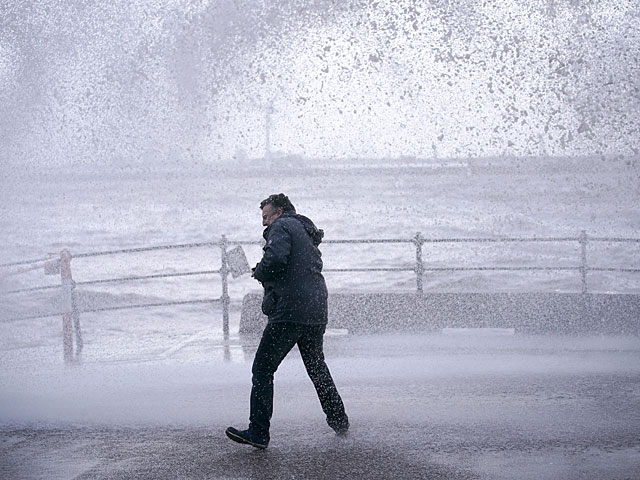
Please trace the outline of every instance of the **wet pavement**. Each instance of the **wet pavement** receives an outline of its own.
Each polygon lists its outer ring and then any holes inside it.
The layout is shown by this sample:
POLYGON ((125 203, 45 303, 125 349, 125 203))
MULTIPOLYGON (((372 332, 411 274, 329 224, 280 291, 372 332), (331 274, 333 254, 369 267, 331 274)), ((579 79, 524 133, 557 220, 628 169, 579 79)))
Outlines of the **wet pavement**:
MULTIPOLYGON (((29 388, 11 384, 13 377, 4 373, 2 402, 14 402, 16 408, 3 407, 0 431, 0 477, 8 479, 307 479, 361 478, 490 479, 640 479, 640 340, 636 338, 495 338, 391 335, 327 338, 327 358, 353 423, 347 438, 336 437, 324 422, 316 396, 295 351, 276 374, 276 394, 271 443, 266 451, 233 443, 224 436, 226 426, 246 427, 251 346, 238 362, 222 361, 193 369, 193 363, 172 362, 114 366, 96 381, 97 365, 88 365, 71 371, 76 387, 73 404, 84 404, 85 409, 63 408, 54 392, 68 393, 64 380, 53 384, 31 378, 29 388)), ((182 361, 194 353, 185 350, 182 361)))

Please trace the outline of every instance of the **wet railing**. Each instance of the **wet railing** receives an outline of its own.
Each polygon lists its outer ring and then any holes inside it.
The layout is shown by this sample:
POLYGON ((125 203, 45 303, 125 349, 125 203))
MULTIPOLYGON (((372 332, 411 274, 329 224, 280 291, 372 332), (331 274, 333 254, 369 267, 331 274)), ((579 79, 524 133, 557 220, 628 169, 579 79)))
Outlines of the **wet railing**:
POLYGON ((640 244, 640 239, 615 237, 590 237, 583 230, 578 237, 536 237, 524 238, 520 237, 494 238, 424 238, 419 231, 414 237, 407 239, 346 240, 328 240, 324 243, 345 244, 351 243, 355 244, 368 243, 372 244, 395 243, 407 243, 415 245, 415 265, 411 268, 363 268, 325 269, 324 272, 394 272, 398 271, 415 272, 416 278, 416 290, 419 295, 424 293, 423 277, 426 272, 501 271, 575 271, 579 273, 581 281, 581 293, 588 293, 587 277, 588 271, 640 273, 639 268, 590 267, 587 262, 587 246, 589 242, 624 243, 633 243, 640 244), (491 267, 484 266, 474 267, 425 267, 423 260, 423 248, 424 244, 449 243, 472 243, 479 244, 502 243, 576 243, 580 245, 580 260, 579 265, 570 267, 548 266, 541 267, 533 266, 509 267, 505 266, 491 267))
MULTIPOLYGON (((0 270, 21 273, 44 267, 45 274, 60 274, 61 284, 7 290, 3 294, 15 294, 60 289, 62 312, 22 316, 4 320, 13 321, 62 316, 64 353, 65 360, 70 360, 79 354, 83 346, 80 325, 80 313, 194 304, 220 304, 222 308, 222 327, 225 340, 229 339, 229 309, 230 299, 228 287, 230 270, 228 253, 230 246, 263 246, 263 241, 230 241, 224 236, 218 241, 123 249, 76 254, 72 254, 66 249, 61 252, 59 257, 51 257, 0 264, 0 270), (114 278, 84 281, 73 281, 70 260, 166 250, 191 249, 200 247, 220 249, 220 268, 171 273, 163 273, 147 275, 134 275, 114 278), (76 287, 141 281, 153 279, 219 275, 221 284, 221 297, 187 300, 145 303, 80 309, 76 300, 76 287)), ((582 294, 588 293, 588 272, 616 272, 639 273, 639 268, 601 267, 589 266, 587 246, 591 243, 615 243, 640 244, 640 238, 601 237, 589 236, 584 230, 578 237, 445 238, 424 238, 420 232, 411 238, 325 240, 323 244, 373 244, 411 244, 415 250, 415 258, 410 266, 390 267, 324 268, 324 273, 351 272, 412 272, 415 276, 417 294, 424 294, 424 275, 430 272, 462 272, 477 271, 481 272, 512 271, 574 271, 579 274, 582 294), (436 267, 425 265, 423 258, 423 247, 428 244, 452 244, 469 243, 476 244, 537 243, 573 243, 579 244, 580 259, 574 266, 468 266, 436 267)))

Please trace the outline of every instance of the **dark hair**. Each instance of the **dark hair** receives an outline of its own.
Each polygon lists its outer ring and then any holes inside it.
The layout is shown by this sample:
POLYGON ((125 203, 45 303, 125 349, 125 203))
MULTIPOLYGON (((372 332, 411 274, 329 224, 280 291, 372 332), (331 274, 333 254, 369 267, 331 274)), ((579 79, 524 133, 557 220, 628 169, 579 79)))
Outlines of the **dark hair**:
POLYGON ((281 209, 286 212, 287 211, 296 211, 294 206, 286 195, 282 193, 277 194, 273 194, 271 195, 260 203, 260 209, 264 208, 266 205, 270 204, 276 209, 281 209))

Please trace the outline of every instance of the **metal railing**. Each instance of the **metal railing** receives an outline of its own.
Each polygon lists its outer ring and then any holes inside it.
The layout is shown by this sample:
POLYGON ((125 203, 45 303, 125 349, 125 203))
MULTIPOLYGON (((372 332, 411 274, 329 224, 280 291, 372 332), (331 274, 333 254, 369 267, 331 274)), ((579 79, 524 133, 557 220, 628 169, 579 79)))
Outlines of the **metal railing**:
MULTIPOLYGON (((229 246, 264 245, 263 241, 230 241, 223 235, 219 241, 192 243, 112 250, 71 255, 67 249, 63 250, 58 258, 51 257, 0 264, 0 268, 16 268, 18 273, 44 267, 47 274, 61 274, 61 284, 31 287, 6 291, 3 293, 12 294, 58 289, 62 290, 62 301, 65 311, 49 314, 40 314, 4 320, 11 321, 62 316, 65 359, 70 360, 82 350, 79 317, 81 313, 180 305, 218 303, 222 305, 222 327, 225 340, 229 339, 229 306, 228 277, 230 273, 227 254, 229 246), (71 271, 71 260, 165 250, 188 249, 200 247, 220 248, 220 269, 129 276, 106 279, 83 281, 73 281, 71 271), (219 298, 158 302, 131 305, 109 306, 80 310, 77 306, 75 290, 77 286, 86 286, 130 282, 153 279, 188 277, 198 275, 220 275, 221 294, 219 298), (76 338, 76 348, 74 353, 73 334, 76 338)), ((640 244, 640 238, 602 237, 591 237, 583 230, 578 237, 550 237, 464 238, 424 238, 420 232, 410 238, 325 240, 323 244, 413 244, 415 251, 415 262, 411 267, 337 268, 324 268, 325 273, 353 272, 414 272, 417 294, 424 295, 424 275, 429 272, 500 271, 575 271, 579 273, 582 294, 588 293, 587 276, 589 272, 616 272, 639 273, 639 268, 593 267, 588 265, 587 248, 589 243, 629 243, 640 244), (575 266, 523 266, 509 267, 505 266, 489 267, 485 266, 467 267, 426 267, 423 258, 423 248, 426 244, 463 243, 488 244, 493 243, 552 243, 578 243, 580 248, 579 264, 575 266)))
POLYGON ((640 244, 640 238, 604 237, 589 237, 585 231, 581 231, 579 237, 532 237, 528 238, 516 237, 488 238, 439 238, 435 239, 423 237, 420 232, 410 239, 343 240, 326 240, 327 244, 364 243, 378 244, 389 243, 407 243, 415 245, 415 266, 411 268, 363 268, 325 269, 324 272, 376 272, 385 271, 389 272, 400 271, 415 272, 416 278, 416 290, 418 294, 424 294, 423 278, 425 273, 430 272, 490 271, 578 271, 581 279, 581 293, 588 293, 587 278, 588 271, 638 273, 640 269, 636 268, 615 268, 589 267, 587 260, 587 247, 589 242, 624 243, 633 243, 640 244), (423 260, 423 246, 427 244, 448 243, 477 243, 481 244, 500 243, 571 243, 578 242, 580 249, 580 265, 573 267, 536 267, 532 266, 514 267, 501 266, 497 267, 425 267, 423 260))

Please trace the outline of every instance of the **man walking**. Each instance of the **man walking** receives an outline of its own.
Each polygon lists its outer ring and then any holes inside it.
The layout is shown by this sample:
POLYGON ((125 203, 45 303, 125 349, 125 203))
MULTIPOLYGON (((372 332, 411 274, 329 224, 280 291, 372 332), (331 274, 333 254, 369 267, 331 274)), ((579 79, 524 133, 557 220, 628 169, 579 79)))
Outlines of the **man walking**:
POLYGON ((253 361, 249 426, 247 430, 238 430, 230 426, 225 433, 231 440, 259 448, 267 448, 270 439, 269 432, 273 406, 273 376, 279 365, 292 348, 297 344, 307 372, 314 385, 328 424, 339 435, 347 434, 349 422, 341 399, 324 359, 323 338, 327 322, 327 288, 321 272, 323 265, 318 247, 324 234, 308 218, 298 214, 287 196, 281 193, 272 195, 261 202, 262 222, 266 228, 263 234, 266 242, 262 259, 253 270, 252 276, 263 284, 264 290, 262 309, 268 320, 253 361))

